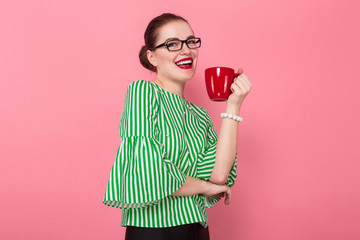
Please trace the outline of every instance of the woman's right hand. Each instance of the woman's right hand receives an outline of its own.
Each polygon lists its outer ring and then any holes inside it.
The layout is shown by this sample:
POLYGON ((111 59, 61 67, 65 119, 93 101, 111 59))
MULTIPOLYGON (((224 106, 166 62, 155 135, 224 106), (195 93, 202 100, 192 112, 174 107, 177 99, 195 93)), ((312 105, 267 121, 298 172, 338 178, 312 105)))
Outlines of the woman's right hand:
POLYGON ((231 192, 231 188, 224 184, 225 185, 219 185, 209 182, 207 182, 207 184, 204 190, 203 194, 207 196, 222 197, 226 196, 225 197, 225 205, 226 205, 230 204, 232 195, 231 192))

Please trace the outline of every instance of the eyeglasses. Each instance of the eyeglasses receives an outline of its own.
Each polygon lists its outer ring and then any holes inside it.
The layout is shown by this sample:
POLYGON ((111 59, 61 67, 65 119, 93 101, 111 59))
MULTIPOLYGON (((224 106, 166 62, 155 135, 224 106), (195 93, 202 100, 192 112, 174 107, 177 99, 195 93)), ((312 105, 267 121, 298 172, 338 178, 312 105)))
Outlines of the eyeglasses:
POLYGON ((182 49, 183 48, 183 44, 186 43, 187 47, 190 49, 195 49, 200 47, 201 45, 201 40, 202 39, 198 38, 193 37, 195 38, 190 38, 186 40, 168 40, 165 42, 159 45, 155 46, 152 50, 154 50, 161 47, 166 46, 169 51, 178 51, 182 49))

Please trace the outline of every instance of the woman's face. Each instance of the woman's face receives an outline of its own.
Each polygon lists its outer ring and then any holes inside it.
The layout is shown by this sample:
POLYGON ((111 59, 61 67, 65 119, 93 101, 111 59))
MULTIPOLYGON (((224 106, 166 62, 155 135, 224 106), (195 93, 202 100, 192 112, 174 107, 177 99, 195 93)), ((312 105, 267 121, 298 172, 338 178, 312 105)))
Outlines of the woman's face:
MULTIPOLYGON (((180 82, 184 83, 189 80, 194 76, 197 63, 198 53, 198 49, 189 49, 184 42, 182 49, 178 51, 169 51, 166 46, 158 48, 151 52, 151 56, 152 60, 150 61, 157 69, 158 79, 168 79, 173 81, 180 82), (191 60, 191 65, 183 65, 179 64, 182 60, 191 60)), ((155 46, 163 43, 169 39, 174 39, 185 40, 190 37, 194 37, 194 34, 189 24, 183 21, 171 21, 159 29, 158 39, 157 40, 155 46)))

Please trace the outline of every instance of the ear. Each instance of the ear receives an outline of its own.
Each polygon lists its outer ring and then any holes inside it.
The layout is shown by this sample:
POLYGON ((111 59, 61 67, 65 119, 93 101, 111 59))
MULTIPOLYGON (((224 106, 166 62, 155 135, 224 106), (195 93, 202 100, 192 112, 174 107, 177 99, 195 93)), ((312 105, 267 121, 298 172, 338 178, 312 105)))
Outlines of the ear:
POLYGON ((152 52, 153 51, 147 50, 147 57, 149 62, 155 67, 157 67, 157 65, 156 58, 152 52))

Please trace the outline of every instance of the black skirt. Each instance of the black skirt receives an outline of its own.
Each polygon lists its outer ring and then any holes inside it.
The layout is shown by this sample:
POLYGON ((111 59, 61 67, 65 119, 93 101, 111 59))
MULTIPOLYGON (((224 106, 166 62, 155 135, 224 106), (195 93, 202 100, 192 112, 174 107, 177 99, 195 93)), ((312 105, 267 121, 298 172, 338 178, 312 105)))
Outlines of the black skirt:
POLYGON ((190 224, 182 225, 172 227, 158 228, 149 228, 143 227, 127 226, 126 229, 125 240, 208 240, 210 239, 209 235, 209 231, 208 227, 204 228, 200 223, 194 223, 190 224))

